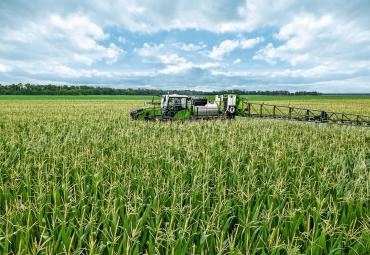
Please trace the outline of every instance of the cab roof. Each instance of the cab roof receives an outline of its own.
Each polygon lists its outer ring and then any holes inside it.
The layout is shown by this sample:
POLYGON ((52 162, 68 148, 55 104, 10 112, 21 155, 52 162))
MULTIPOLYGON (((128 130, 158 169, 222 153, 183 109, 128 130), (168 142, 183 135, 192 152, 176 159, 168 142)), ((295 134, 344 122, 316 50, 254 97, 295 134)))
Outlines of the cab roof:
POLYGON ((168 96, 172 98, 189 98, 189 96, 188 95, 184 95, 172 94, 168 94, 170 95, 165 95, 163 96, 168 96))

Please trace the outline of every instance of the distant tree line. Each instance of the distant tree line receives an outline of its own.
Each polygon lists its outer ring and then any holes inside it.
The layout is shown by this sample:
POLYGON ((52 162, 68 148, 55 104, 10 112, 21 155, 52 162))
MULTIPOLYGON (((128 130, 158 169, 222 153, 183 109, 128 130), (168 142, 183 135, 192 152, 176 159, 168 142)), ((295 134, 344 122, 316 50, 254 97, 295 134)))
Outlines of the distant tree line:
POLYGON ((43 85, 23 84, 4 85, 0 85, 0 95, 160 95, 170 93, 189 95, 212 95, 233 93, 243 95, 319 95, 322 93, 305 91, 291 92, 282 90, 272 91, 257 91, 235 90, 225 90, 208 92, 191 90, 169 90, 157 89, 135 88, 111 88, 103 87, 83 86, 85 85, 78 86, 56 85, 43 85))

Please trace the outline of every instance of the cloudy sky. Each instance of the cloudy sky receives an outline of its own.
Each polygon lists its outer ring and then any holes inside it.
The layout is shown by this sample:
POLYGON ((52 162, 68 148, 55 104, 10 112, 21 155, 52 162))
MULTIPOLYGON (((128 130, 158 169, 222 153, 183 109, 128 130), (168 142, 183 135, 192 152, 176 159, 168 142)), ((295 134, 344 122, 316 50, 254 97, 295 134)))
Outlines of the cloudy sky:
POLYGON ((87 84, 116 87, 182 88, 204 90, 230 89, 235 88, 250 90, 282 89, 287 90, 314 90, 324 92, 370 92, 370 0, 335 0, 331 1, 313 0, 196 0, 82 0, 78 1, 18 0, 0 0, 0 84, 21 83, 87 84))

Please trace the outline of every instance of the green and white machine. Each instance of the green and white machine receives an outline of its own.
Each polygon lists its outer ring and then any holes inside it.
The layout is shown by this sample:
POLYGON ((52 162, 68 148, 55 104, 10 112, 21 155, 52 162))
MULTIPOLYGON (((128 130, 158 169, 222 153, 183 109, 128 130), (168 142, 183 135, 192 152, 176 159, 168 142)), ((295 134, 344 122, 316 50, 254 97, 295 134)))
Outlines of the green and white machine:
POLYGON ((184 95, 172 94, 161 96, 160 102, 154 102, 146 103, 147 106, 140 109, 136 109, 131 112, 131 119, 156 120, 183 120, 200 119, 223 118, 233 118, 236 116, 239 102, 241 102, 239 96, 235 95, 217 95, 211 98, 209 97, 196 97, 184 95))
POLYGON ((209 119, 232 119, 237 116, 242 117, 269 118, 311 122, 365 126, 370 127, 370 116, 347 113, 334 112, 323 110, 310 109, 299 107, 250 102, 244 98, 234 94, 219 95, 207 97, 202 97, 174 94, 162 95, 160 101, 147 102, 143 108, 133 110, 130 114, 133 120, 158 120, 162 121, 171 120, 186 120, 209 119))

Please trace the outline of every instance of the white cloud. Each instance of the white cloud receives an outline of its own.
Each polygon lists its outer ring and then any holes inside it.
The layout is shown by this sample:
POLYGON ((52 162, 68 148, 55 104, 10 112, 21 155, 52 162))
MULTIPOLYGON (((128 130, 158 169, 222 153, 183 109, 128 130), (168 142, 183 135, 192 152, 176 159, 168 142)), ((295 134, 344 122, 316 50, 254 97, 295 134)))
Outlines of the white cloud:
MULTIPOLYGON (((273 36, 283 43, 276 47, 271 43, 267 44, 264 48, 256 52, 254 59, 259 60, 263 60, 269 63, 274 64, 280 61, 286 62, 293 66, 301 65, 328 66, 350 66, 357 63, 361 59, 361 55, 366 56, 370 56, 370 49, 368 46, 370 43, 370 31, 364 29, 352 22, 349 23, 327 14, 317 17, 310 14, 301 14, 294 18, 288 23, 280 28, 279 32, 273 36)), ((342 67, 340 70, 345 71, 342 67)))
POLYGON ((275 47, 274 47, 272 43, 269 43, 267 46, 262 49, 258 50, 256 54, 253 58, 253 59, 258 60, 264 60, 269 63, 271 64, 275 64, 278 57, 277 51, 275 47))
MULTIPOLYGON (((271 72, 269 73, 270 77, 274 78, 277 77, 288 77, 295 78, 299 77, 312 78, 318 78, 334 74, 339 74, 339 73, 343 74, 343 70, 341 70, 337 69, 337 66, 319 65, 311 68, 305 69, 286 69, 282 71, 277 71, 271 72)), ((348 69, 347 72, 348 74, 348 69)))
POLYGON ((159 69, 159 73, 166 74, 176 74, 183 73, 188 70, 189 70, 194 67, 193 66, 192 63, 188 62, 184 62, 186 63, 183 63, 175 65, 170 65, 165 67, 164 69, 160 70, 159 69))
POLYGON ((331 11, 336 8, 340 9, 341 5, 358 12, 358 8, 362 5, 366 4, 365 0, 356 2, 353 6, 348 5, 346 1, 342 0, 337 0, 335 4, 330 1, 323 2, 319 0, 315 0, 303 2, 298 0, 277 0, 273 1, 267 0, 205 0, 201 1, 181 0, 172 1, 154 0, 136 1, 138 0, 125 0, 109 1, 91 0, 86 1, 82 4, 76 3, 73 5, 87 7, 95 17, 93 18, 112 24, 117 24, 131 31, 135 32, 154 33, 160 31, 167 31, 175 29, 184 30, 188 29, 205 30, 218 33, 229 32, 240 32, 251 31, 266 26, 270 26, 279 27, 283 25, 300 11, 307 12, 312 12, 331 11))
POLYGON ((109 72, 105 72, 99 71, 95 69, 90 70, 84 69, 79 69, 81 70, 71 68, 67 66, 59 65, 55 66, 53 66, 46 70, 46 74, 47 72, 70 78, 89 77, 111 77, 111 75, 109 72))
POLYGON ((11 71, 11 68, 4 65, 0 64, 0 73, 3 73, 11 71))
POLYGON ((311 90, 320 91, 324 93, 332 93, 333 91, 341 93, 361 93, 368 92, 369 90, 369 76, 358 76, 360 77, 356 77, 344 79, 336 79, 320 81, 305 85, 311 89, 311 90), (349 87, 348 84, 352 84, 349 87))
POLYGON ((212 63, 208 62, 203 64, 197 64, 190 62, 182 62, 180 63, 166 66, 165 68, 159 71, 159 73, 164 74, 171 75, 175 74, 179 74, 184 73, 192 69, 198 68, 196 69, 206 70, 216 68, 220 66, 220 64, 218 63, 212 63))
POLYGON ((186 61, 186 59, 178 56, 177 54, 171 54, 167 55, 163 55, 159 56, 158 57, 161 63, 166 64, 176 64, 185 63, 186 61))
MULTIPOLYGON (((23 53, 18 58, 27 61, 34 61, 57 62, 62 65, 79 64, 90 66, 95 62, 104 61, 109 64, 113 64, 118 60, 119 56, 126 52, 112 43, 105 47, 101 42, 109 39, 109 35, 105 33, 100 26, 92 22, 90 18, 80 13, 76 13, 66 16, 54 14, 47 16, 37 22, 25 22, 17 31, 5 26, 1 31, 3 36, 0 39, 0 45, 3 45, 6 50, 6 54, 18 55, 18 51, 23 53)), ((10 57, 10 61, 15 61, 16 59, 10 57)))
POLYGON ((259 37, 250 39, 232 40, 226 40, 221 42, 218 46, 214 46, 212 50, 208 56, 214 59, 220 59, 224 56, 228 54, 238 48, 243 49, 252 48, 264 40, 263 38, 259 37))
POLYGON ((148 43, 144 43, 142 47, 140 48, 135 48, 134 50, 141 59, 143 62, 147 62, 160 64, 167 65, 184 65, 188 62, 185 58, 181 57, 177 54, 176 53, 172 53, 170 49, 166 46, 163 44, 148 43))
POLYGON ((358 71, 360 67, 370 69, 370 61, 368 65, 363 64, 358 64, 357 66, 347 67, 343 66, 339 64, 332 65, 324 64, 319 65, 308 68, 287 68, 282 70, 274 71, 261 70, 245 71, 217 71, 211 72, 215 75, 223 75, 231 77, 235 76, 246 77, 251 77, 287 78, 302 78, 319 79, 324 77, 337 76, 348 76, 354 74, 358 71))
POLYGON ((49 36, 64 39, 67 43, 70 42, 79 48, 79 55, 81 60, 86 60, 85 64, 90 65, 95 61, 105 60, 109 64, 116 62, 120 54, 124 52, 123 50, 118 47, 113 43, 110 43, 109 47, 103 46, 97 42, 108 38, 108 34, 104 33, 103 29, 94 23, 87 17, 80 14, 74 14, 64 18, 57 15, 52 15, 50 18, 50 30, 49 36))
POLYGON ((183 56, 179 56, 178 51, 180 49, 185 51, 189 51, 193 52, 199 49, 206 47, 204 43, 194 44, 175 43, 169 44, 158 44, 145 42, 141 48, 135 48, 135 52, 141 57, 144 62, 156 63, 163 66, 165 66, 158 70, 158 74, 173 75, 183 74, 191 70, 197 69, 204 70, 215 68, 221 65, 218 63, 212 63, 208 62, 202 63, 194 63, 183 56))
POLYGON ((107 1, 103 3, 97 0, 91 0, 89 3, 90 7, 98 13, 100 18, 107 19, 112 23, 119 24, 129 30, 136 32, 153 33, 162 30, 183 29, 203 29, 211 31, 225 31, 229 28, 223 24, 234 22, 244 24, 246 21, 243 13, 239 12, 238 9, 245 5, 245 0, 223 0, 215 1, 211 0, 197 1, 180 0, 174 1, 167 1, 149 0, 143 1, 129 0, 125 0, 109 2, 107 1))
POLYGON ((61 77, 69 79, 70 78, 80 78, 103 77, 112 77, 112 73, 107 71, 100 71, 96 69, 84 69, 74 68, 56 63, 52 64, 48 64, 39 63, 39 64, 38 68, 30 67, 27 72, 31 75, 35 76, 38 75, 52 75, 55 77, 61 77))
POLYGON ((258 44, 264 41, 265 40, 261 37, 257 37, 257 38, 248 39, 244 39, 239 41, 240 47, 240 48, 245 49, 252 48, 256 46, 258 44))
POLYGON ((175 47, 176 47, 184 51, 192 52, 193 51, 198 51, 203 49, 207 47, 207 46, 204 42, 200 42, 196 44, 191 43, 187 44, 181 42, 179 43, 175 43, 175 47))
POLYGON ((179 50, 194 53, 208 46, 201 42, 197 44, 187 44, 180 42, 174 43, 160 44, 145 42, 141 48, 135 48, 134 51, 139 56, 145 61, 157 62, 156 61, 161 63, 168 64, 175 62, 183 62, 186 60, 178 55, 180 54, 179 50))
POLYGON ((110 43, 110 46, 106 48, 105 49, 105 57, 107 60, 107 64, 112 64, 116 62, 121 54, 124 53, 125 53, 125 51, 116 46, 114 43, 110 43))
POLYGON ((140 56, 146 58, 155 58, 159 55, 161 50, 164 49, 164 44, 161 44, 147 43, 148 42, 144 43, 143 47, 139 48, 135 48, 134 51, 135 52, 140 56))
POLYGON ((226 41, 222 41, 218 46, 214 46, 212 50, 209 55, 211 58, 218 59, 222 58, 225 55, 231 52, 237 48, 239 47, 239 41, 237 40, 224 40, 226 41))
POLYGON ((233 61, 233 64, 237 64, 241 63, 241 59, 237 59, 233 61))
POLYGON ((274 71, 269 73, 270 77, 274 78, 275 77, 280 77, 301 78, 316 79, 325 78, 332 77, 330 78, 337 77, 348 77, 364 70, 370 70, 370 61, 366 62, 354 63, 351 66, 343 65, 344 64, 339 62, 337 63, 325 63, 317 65, 307 68, 288 68, 282 71, 274 71))
POLYGON ((99 40, 106 39, 109 35, 105 34, 102 28, 97 25, 91 21, 88 17, 78 13, 69 16, 65 18, 63 18, 58 15, 51 15, 48 26, 52 27, 56 33, 61 32, 62 34, 66 34, 72 37, 71 39, 75 41, 79 47, 84 48, 89 48, 94 46, 94 42, 90 40, 93 39, 99 40))

